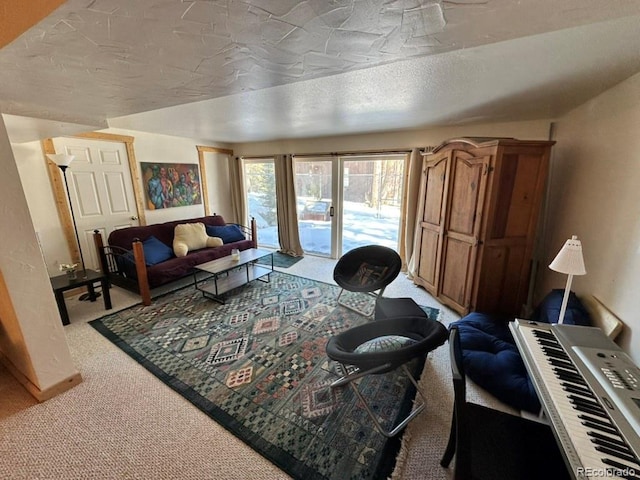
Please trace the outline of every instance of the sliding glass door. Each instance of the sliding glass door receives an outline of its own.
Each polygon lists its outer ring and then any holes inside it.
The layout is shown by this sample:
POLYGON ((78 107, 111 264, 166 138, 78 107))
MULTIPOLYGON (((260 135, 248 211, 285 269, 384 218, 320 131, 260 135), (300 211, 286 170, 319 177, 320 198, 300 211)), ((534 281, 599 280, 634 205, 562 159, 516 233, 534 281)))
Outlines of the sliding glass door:
POLYGON ((373 244, 386 246, 398 250, 405 161, 406 155, 384 155, 386 156, 307 158, 295 157, 295 181, 300 238, 303 249, 307 253, 337 258, 356 247, 373 244))
POLYGON ((325 159, 296 159, 294 163, 296 198, 299 231, 302 248, 306 253, 324 256, 333 256, 335 248, 333 220, 334 216, 334 191, 333 172, 334 164, 331 158, 325 159))
POLYGON ((397 156, 353 157, 341 157, 342 206, 340 220, 340 247, 339 256, 357 247, 373 244, 386 246, 397 250, 399 239, 405 155, 397 156))
POLYGON ((243 163, 246 198, 249 218, 256 218, 259 246, 279 248, 276 203, 275 172, 274 159, 244 159, 243 163))

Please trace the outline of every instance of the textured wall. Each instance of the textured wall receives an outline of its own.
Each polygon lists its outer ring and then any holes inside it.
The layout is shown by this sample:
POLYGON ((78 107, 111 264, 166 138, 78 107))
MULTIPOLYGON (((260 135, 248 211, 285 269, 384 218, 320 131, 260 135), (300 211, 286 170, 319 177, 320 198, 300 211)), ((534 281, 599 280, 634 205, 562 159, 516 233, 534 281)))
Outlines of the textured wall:
POLYGON ((0 222, 2 234, 2 247, 0 251, 0 265, 15 311, 16 319, 4 316, 0 319, 2 323, 0 331, 0 349, 13 365, 39 390, 45 390, 78 373, 72 362, 45 266, 37 240, 18 172, 4 124, 0 120, 0 222))
POLYGON ((556 147, 553 156, 546 239, 546 263, 541 263, 542 287, 539 291, 545 292, 552 288, 563 288, 567 277, 545 269, 567 239, 576 234, 582 243, 587 275, 574 277, 572 288, 576 293, 589 293, 595 295, 628 326, 621 339, 622 346, 640 363, 640 343, 633 339, 640 327, 638 312, 637 292, 640 281, 640 138, 640 75, 636 75, 564 116, 557 123, 556 147))

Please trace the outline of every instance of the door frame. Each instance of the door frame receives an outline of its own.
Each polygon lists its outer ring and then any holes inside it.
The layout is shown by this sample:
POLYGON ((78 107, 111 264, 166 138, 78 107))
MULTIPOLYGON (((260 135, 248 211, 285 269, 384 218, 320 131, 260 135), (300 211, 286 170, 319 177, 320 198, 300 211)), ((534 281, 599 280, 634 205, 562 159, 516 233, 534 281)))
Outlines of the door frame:
MULTIPOLYGON (((57 210, 69 252, 74 263, 80 263, 80 255, 76 239, 74 226, 68 203, 67 196, 61 171, 55 163, 45 155, 57 153, 52 138, 48 138, 42 141, 42 147, 57 210)), ((135 137, 98 132, 89 132, 70 136, 72 137, 93 140, 109 141, 123 143, 126 148, 129 168, 131 176, 133 192, 139 224, 142 226, 146 225, 143 193, 140 187, 140 178, 133 143, 135 137)))
MULTIPOLYGON (((205 153, 224 154, 229 156, 233 156, 233 150, 223 148, 199 145, 195 145, 198 153, 198 161, 200 169, 200 185, 202 190, 202 194, 204 207, 204 212, 205 216, 210 216, 211 212, 208 199, 209 199, 208 192, 207 177, 206 170, 205 153)), ((133 146, 130 147, 133 151, 133 146)), ((129 152, 128 147, 127 148, 127 152, 129 152)))

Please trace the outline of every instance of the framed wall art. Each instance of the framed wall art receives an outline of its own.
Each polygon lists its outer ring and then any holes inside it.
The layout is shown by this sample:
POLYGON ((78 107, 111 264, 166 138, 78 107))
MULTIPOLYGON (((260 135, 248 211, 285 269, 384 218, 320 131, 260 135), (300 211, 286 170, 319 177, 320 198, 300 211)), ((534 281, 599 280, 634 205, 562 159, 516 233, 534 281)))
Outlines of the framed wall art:
POLYGON ((147 209, 152 210, 202 204, 202 199, 200 183, 200 174, 198 164, 176 163, 155 163, 141 162, 141 170, 147 204, 147 209))

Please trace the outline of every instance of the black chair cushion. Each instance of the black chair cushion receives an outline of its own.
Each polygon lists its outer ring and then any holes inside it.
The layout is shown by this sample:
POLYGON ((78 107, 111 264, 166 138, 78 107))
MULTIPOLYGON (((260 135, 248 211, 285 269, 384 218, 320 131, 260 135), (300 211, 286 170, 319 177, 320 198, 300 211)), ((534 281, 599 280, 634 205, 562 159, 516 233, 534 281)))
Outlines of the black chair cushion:
POLYGON ((387 247, 375 245, 368 245, 351 250, 341 257, 335 265, 333 277, 337 284, 344 289, 355 292, 373 292, 386 286, 396 278, 400 271, 402 262, 398 253, 387 247))
POLYGON ((427 317, 426 312, 411 298, 407 297, 397 298, 381 297, 376 301, 375 308, 374 319, 379 320, 411 316, 421 317, 419 316, 427 317))

